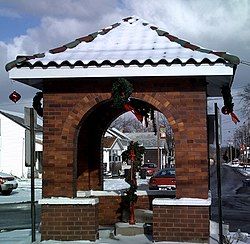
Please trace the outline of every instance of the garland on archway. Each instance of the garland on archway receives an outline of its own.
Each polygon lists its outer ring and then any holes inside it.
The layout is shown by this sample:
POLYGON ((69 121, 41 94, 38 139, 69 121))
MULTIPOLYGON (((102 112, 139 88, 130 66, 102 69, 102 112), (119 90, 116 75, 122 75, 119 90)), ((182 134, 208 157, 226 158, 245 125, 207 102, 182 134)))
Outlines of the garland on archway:
POLYGON ((157 131, 154 114, 154 110, 147 105, 137 101, 138 100, 131 100, 130 97, 131 96, 133 91, 133 87, 131 83, 125 79, 123 78, 119 78, 118 80, 113 83, 112 91, 113 105, 114 107, 118 109, 122 109, 122 108, 133 113, 139 122, 140 121, 141 123, 145 122, 145 126, 148 127, 148 119, 150 118, 152 122, 155 135, 157 131))
POLYGON ((125 79, 123 78, 118 78, 118 80, 113 83, 112 92, 113 103, 114 107, 119 109, 123 108, 126 103, 128 103, 130 97, 133 91, 133 87, 132 84, 125 79))
POLYGON ((234 103, 232 103, 232 98, 233 100, 229 86, 223 86, 221 90, 222 96, 223 96, 224 104, 224 105, 221 110, 223 114, 228 115, 228 114, 231 115, 232 120, 236 125, 238 121, 239 123, 240 121, 236 115, 233 111, 234 103))
POLYGON ((143 156, 145 148, 143 146, 139 146, 138 142, 134 142, 132 141, 128 147, 128 149, 122 153, 122 157, 123 161, 124 161, 131 164, 131 168, 130 173, 125 180, 130 186, 129 188, 125 193, 125 197, 124 195, 123 199, 125 206, 129 207, 130 211, 130 215, 129 224, 135 224, 134 204, 137 202, 138 197, 136 193, 137 188, 136 173, 140 169, 143 156))
POLYGON ((33 99, 33 107, 36 111, 39 116, 43 117, 43 110, 41 101, 43 98, 43 93, 41 92, 37 92, 33 99))

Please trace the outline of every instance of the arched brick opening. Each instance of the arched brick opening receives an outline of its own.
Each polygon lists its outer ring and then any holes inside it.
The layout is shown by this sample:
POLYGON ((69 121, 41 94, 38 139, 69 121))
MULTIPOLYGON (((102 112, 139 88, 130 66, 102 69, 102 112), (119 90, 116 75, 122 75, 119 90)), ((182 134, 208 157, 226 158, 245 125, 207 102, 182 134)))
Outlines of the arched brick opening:
MULTIPOLYGON (((207 198, 208 190, 207 136, 206 123, 206 82, 197 83, 195 80, 182 78, 163 80, 165 79, 147 78, 131 82, 134 88, 133 97, 140 100, 147 102, 161 112, 167 119, 172 127, 174 133, 177 183, 177 198, 184 197, 188 197, 207 198)), ((77 179, 77 143, 83 118, 94 111, 99 105, 107 103, 111 99, 112 80, 105 82, 95 80, 96 84, 94 91, 91 81, 83 83, 77 83, 75 86, 67 87, 62 86, 61 91, 55 91, 53 86, 49 86, 45 87, 44 100, 44 153, 43 197, 58 196, 76 196, 76 191, 80 189, 85 189, 77 179)), ((106 109, 105 114, 108 110, 111 118, 106 121, 112 121, 117 115, 111 113, 112 109, 106 109)), ((92 182, 96 189, 101 189, 100 178, 98 184, 92 182)), ((99 129, 98 135, 95 140, 100 144, 101 133, 99 129)), ((102 119, 99 115, 92 114, 93 118, 102 119)), ((105 129, 105 122, 101 131, 105 129)), ((100 147, 96 149, 100 154, 100 147)), ((93 175, 98 173, 93 170, 93 175)))
MULTIPOLYGON (((125 110, 113 109, 112 99, 102 100, 103 97, 98 97, 98 96, 88 100, 89 104, 95 104, 89 110, 85 112, 82 118, 78 124, 76 124, 80 118, 79 114, 84 112, 79 102, 72 111, 65 124, 64 130, 66 133, 66 128, 76 128, 74 135, 76 137, 73 141, 77 141, 75 156, 75 167, 74 176, 76 183, 76 190, 103 190, 102 179, 102 171, 101 167, 102 163, 102 150, 101 139, 107 129, 114 119, 115 120, 121 114, 126 112, 125 110), (98 103, 95 101, 101 101, 98 103)), ((178 117, 178 113, 167 99, 164 103, 161 103, 157 95, 152 96, 152 94, 141 94, 137 93, 132 99, 140 100, 142 103, 146 103, 151 106, 155 110, 157 110, 163 113, 170 123, 175 134, 181 133, 184 129, 184 123, 178 117), (174 116, 175 113, 177 116, 174 116)), ((83 99, 84 102, 87 99, 83 99)))

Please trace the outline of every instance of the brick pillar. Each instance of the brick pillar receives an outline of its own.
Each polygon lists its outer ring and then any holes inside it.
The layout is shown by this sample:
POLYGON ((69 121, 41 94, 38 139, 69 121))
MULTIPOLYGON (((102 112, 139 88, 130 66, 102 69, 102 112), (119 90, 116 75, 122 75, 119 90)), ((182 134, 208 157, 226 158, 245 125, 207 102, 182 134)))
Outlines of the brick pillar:
POLYGON ((98 213, 98 205, 99 201, 98 198, 73 199, 69 198, 56 198, 52 199, 43 199, 39 201, 39 204, 42 204, 41 223, 41 240, 60 240, 64 241, 81 240, 88 240, 95 241, 98 237, 98 228, 99 224, 98 213))
POLYGON ((210 199, 187 198, 175 199, 159 198, 153 199, 153 239, 156 241, 177 241, 182 242, 187 241, 204 242, 204 241, 208 242, 209 238, 209 207, 211 203, 210 199))

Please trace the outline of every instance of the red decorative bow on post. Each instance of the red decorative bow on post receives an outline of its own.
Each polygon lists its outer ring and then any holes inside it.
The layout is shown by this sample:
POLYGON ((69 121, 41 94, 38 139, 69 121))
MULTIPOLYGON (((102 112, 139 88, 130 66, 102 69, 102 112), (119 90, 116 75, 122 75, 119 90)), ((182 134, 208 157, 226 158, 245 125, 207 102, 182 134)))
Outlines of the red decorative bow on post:
POLYGON ((236 115, 233 111, 233 110, 234 103, 232 103, 232 97, 231 92, 229 86, 223 86, 221 90, 221 91, 223 98, 224 102, 224 106, 222 107, 221 112, 226 115, 231 115, 231 117, 232 121, 236 124, 240 121, 236 115))

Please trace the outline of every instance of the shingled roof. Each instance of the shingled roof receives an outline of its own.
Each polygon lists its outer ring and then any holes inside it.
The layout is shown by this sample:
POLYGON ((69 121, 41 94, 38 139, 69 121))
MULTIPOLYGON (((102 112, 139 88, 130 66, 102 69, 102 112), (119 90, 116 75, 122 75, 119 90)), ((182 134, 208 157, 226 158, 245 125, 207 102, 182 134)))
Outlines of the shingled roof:
POLYGON ((223 62, 237 65, 240 61, 238 57, 224 52, 218 52, 195 45, 185 40, 179 38, 137 17, 128 17, 119 22, 94 33, 78 38, 71 42, 48 51, 48 52, 36 54, 28 56, 17 56, 16 60, 9 63, 5 66, 7 71, 15 67, 21 67, 26 66, 31 67, 41 67, 46 68, 52 66, 60 67, 63 66, 80 66, 116 64, 127 64, 163 63, 167 64, 176 63, 208 63, 223 62))
POLYGON ((103 147, 106 148, 111 148, 114 143, 116 140, 116 138, 114 137, 104 137, 103 140, 103 147))
POLYGON ((240 61, 238 57, 222 51, 218 52, 195 45, 185 40, 179 38, 137 17, 134 16, 126 18, 119 22, 91 34, 78 38, 71 42, 45 52, 28 56, 17 56, 17 58, 6 65, 6 69, 9 73, 10 78, 34 87, 38 89, 42 89, 44 80, 55 79, 100 78, 107 77, 111 78, 124 77, 191 77, 205 77, 208 85, 207 90, 208 96, 221 96, 221 87, 227 85, 231 86, 236 68, 240 61))

